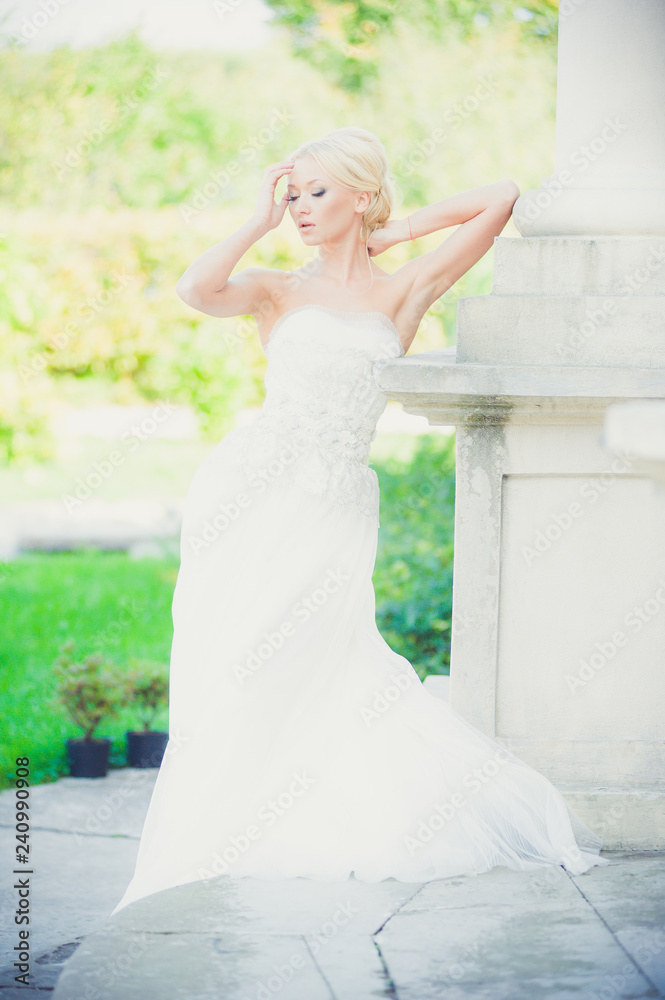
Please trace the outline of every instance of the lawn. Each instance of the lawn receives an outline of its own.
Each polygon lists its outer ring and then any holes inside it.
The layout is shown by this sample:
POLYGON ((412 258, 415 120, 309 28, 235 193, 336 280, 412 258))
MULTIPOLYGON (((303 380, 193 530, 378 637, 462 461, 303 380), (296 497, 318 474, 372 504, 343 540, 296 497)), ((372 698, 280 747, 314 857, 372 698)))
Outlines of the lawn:
MULTIPOLYGON (((124 670, 131 656, 168 663, 171 638, 170 608, 177 571, 177 560, 130 559, 125 553, 103 553, 94 550, 52 554, 30 553, 13 562, 1 564, 0 615, 3 625, 0 634, 0 699, 2 703, 3 735, 0 751, 3 788, 16 755, 30 755, 33 783, 51 780, 67 772, 64 739, 82 735, 53 700, 52 664, 66 639, 74 637, 81 653, 102 652, 124 670)), ((124 732, 138 727, 136 716, 129 707, 117 718, 101 725, 97 735, 113 737, 112 765, 124 765, 124 732)), ((165 709, 155 725, 160 729, 168 716, 165 709)))
MULTIPOLYGON (((168 663, 172 633, 171 604, 178 566, 176 558, 132 559, 126 554, 91 550, 54 554, 30 553, 0 565, 0 695, 4 731, 0 747, 0 787, 7 787, 15 756, 27 754, 31 759, 32 780, 38 784, 68 773, 63 740, 81 734, 53 698, 52 665, 66 639, 75 638, 80 653, 101 652, 125 671, 131 657, 168 663)), ((453 441, 445 436, 385 436, 377 439, 371 455, 381 484, 381 528, 374 580, 379 628, 391 646, 410 659, 420 676, 447 671, 450 630, 450 589, 452 565, 453 441)), ((112 737, 111 766, 125 765, 125 730, 136 728, 138 720, 130 705, 117 717, 101 724, 97 735, 112 737)), ((167 728, 168 712, 164 709, 154 728, 167 728)))

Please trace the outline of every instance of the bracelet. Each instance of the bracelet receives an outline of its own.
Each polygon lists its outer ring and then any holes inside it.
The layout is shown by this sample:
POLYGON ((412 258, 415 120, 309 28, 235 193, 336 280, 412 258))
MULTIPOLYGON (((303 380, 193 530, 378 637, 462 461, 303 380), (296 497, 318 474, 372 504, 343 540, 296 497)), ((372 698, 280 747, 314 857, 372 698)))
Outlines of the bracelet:
POLYGON ((410 222, 410 218, 411 217, 407 216, 407 220, 409 227, 410 239, 413 240, 414 238, 412 235, 410 222))

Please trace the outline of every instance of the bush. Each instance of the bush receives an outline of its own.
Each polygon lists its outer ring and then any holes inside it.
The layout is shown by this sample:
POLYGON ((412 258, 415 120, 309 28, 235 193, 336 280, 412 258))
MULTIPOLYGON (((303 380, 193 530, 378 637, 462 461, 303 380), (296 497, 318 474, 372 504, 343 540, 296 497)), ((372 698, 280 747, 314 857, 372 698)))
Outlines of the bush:
POLYGON ((89 654, 81 662, 77 662, 74 655, 75 641, 71 639, 64 644, 60 655, 55 662, 54 670, 57 686, 57 697, 75 723, 83 729, 85 741, 92 741, 96 729, 101 721, 117 714, 119 708, 121 695, 112 664, 99 654, 89 654))
POLYGON ((126 697, 139 716, 141 731, 146 732, 150 730, 160 709, 168 703, 169 685, 169 675, 168 668, 161 663, 143 660, 132 660, 132 668, 125 678, 125 689, 126 697))
POLYGON ((452 584, 454 517, 454 437, 426 436, 421 437, 412 459, 408 462, 392 460, 374 464, 380 481, 381 497, 380 529, 377 561, 373 579, 376 595, 377 623, 382 634, 390 646, 410 660, 422 680, 429 673, 449 673, 452 608, 452 584))

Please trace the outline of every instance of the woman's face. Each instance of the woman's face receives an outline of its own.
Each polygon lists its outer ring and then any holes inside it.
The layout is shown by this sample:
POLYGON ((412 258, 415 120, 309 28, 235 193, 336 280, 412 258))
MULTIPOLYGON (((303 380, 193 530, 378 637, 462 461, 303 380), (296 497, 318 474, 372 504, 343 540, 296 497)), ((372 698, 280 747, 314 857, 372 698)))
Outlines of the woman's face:
POLYGON ((330 178, 316 160, 310 156, 300 156, 294 162, 294 166, 287 178, 287 189, 289 196, 289 210, 304 242, 309 245, 313 245, 335 241, 345 235, 355 220, 360 218, 367 207, 370 198, 366 193, 359 194, 337 184, 330 178))

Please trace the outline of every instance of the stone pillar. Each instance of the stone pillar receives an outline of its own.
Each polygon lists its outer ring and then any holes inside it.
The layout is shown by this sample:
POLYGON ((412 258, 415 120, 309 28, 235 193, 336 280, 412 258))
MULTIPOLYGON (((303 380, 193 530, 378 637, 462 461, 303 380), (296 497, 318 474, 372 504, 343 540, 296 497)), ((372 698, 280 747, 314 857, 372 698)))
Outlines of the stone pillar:
POLYGON ((561 0, 559 22, 555 171, 534 191, 527 191, 516 203, 513 220, 523 236, 593 234, 665 234, 665 15, 663 0, 561 0))
POLYGON ((653 478, 659 483, 661 489, 665 489, 665 400, 655 400, 616 404, 609 407, 605 415, 604 438, 606 447, 615 452, 621 450, 631 452, 635 457, 635 466, 640 471, 653 478))
POLYGON ((380 363, 377 373, 379 387, 413 413, 425 414, 432 424, 457 424, 457 475, 450 703, 457 712, 549 777, 609 848, 665 848, 665 607, 659 601, 665 576, 665 491, 657 491, 634 454, 619 447, 609 453, 602 433, 605 414, 610 404, 665 399, 665 44, 665 2, 657 0, 582 0, 565 16, 562 2, 557 133, 557 169, 615 118, 627 127, 548 201, 528 191, 516 203, 516 222, 524 238, 496 238, 492 294, 458 300, 458 347, 380 363))

